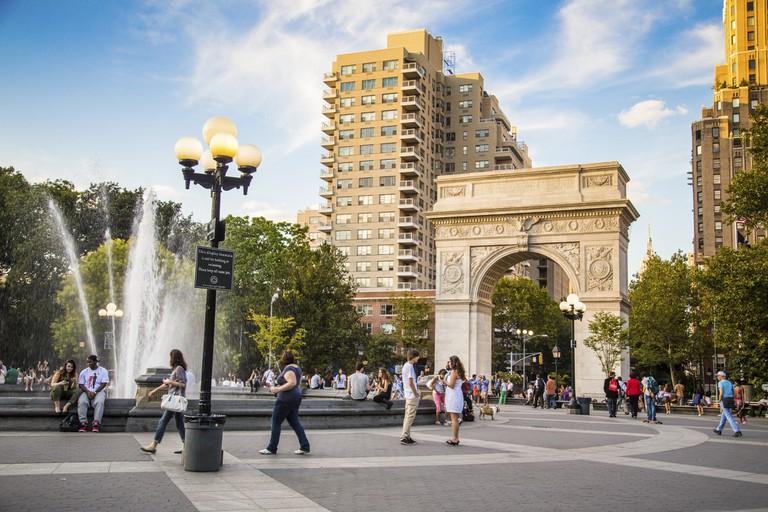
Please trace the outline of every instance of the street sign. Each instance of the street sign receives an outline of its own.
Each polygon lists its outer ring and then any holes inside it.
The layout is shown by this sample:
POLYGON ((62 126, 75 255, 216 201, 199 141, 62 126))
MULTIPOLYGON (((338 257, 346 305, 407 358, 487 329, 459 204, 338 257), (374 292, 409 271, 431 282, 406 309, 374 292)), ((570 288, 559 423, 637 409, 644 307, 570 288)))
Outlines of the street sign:
POLYGON ((232 284, 234 265, 234 255, 232 251, 224 249, 197 246, 196 255, 195 278, 195 288, 219 290, 231 290, 232 284))
POLYGON ((213 218, 206 226, 206 230, 207 240, 211 241, 211 242, 215 241, 219 242, 224 240, 225 236, 225 221, 223 220, 217 222, 213 218))
POLYGON ((109 350, 113 348, 114 344, 114 332, 110 331, 106 331, 104 334, 104 348, 105 350, 109 350))

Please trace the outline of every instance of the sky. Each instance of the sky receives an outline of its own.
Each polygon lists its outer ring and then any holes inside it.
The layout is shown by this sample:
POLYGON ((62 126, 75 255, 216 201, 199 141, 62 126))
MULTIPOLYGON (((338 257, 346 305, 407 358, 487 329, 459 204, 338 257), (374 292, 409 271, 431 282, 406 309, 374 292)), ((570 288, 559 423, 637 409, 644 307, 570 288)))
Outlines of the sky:
POLYGON ((223 195, 222 213, 295 221, 297 210, 319 204, 323 73, 329 71, 336 54, 385 47, 387 32, 424 28, 443 38, 446 49, 456 52, 456 72, 480 71, 529 150, 534 166, 619 160, 631 177, 628 194, 642 216, 630 229, 629 270, 634 275, 644 255, 650 226, 655 251, 664 258, 679 250, 692 250, 692 196, 686 174, 690 167, 690 124, 710 102, 714 66, 723 60, 721 0, 527 0, 445 1, 301 0, 285 1, 107 0, 0 0, 0 166, 13 166, 30 180, 67 179, 84 188, 94 181, 113 180, 126 187, 153 187, 161 199, 178 201, 199 221, 207 220, 210 210, 208 192, 197 186, 186 190, 172 149, 179 136, 201 136, 202 123, 213 115, 226 115, 237 123, 240 142, 259 145, 265 156, 246 197, 235 191, 223 195))

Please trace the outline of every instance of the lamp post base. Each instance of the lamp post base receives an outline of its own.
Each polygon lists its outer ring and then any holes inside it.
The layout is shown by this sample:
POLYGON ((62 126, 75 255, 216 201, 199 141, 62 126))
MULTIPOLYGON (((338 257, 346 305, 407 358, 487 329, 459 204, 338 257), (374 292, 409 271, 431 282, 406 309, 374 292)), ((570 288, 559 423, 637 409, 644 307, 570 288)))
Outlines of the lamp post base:
POLYGON ((185 439, 183 457, 184 471, 203 472, 217 472, 223 464, 223 452, 222 448, 223 438, 223 432, 222 427, 226 420, 226 416, 213 414, 207 415, 201 414, 185 415, 185 439))

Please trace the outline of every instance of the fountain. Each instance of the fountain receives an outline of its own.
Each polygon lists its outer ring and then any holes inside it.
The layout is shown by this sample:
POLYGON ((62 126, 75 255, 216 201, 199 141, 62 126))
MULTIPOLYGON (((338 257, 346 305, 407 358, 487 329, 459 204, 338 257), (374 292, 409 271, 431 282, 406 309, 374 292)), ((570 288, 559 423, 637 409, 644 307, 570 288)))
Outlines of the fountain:
POLYGON ((98 354, 90 316, 86 293, 81 276, 79 265, 79 258, 75 247, 75 243, 70 231, 59 209, 51 198, 49 200, 49 208, 59 233, 66 252, 76 285, 80 305, 86 332, 88 346, 92 354, 98 354))

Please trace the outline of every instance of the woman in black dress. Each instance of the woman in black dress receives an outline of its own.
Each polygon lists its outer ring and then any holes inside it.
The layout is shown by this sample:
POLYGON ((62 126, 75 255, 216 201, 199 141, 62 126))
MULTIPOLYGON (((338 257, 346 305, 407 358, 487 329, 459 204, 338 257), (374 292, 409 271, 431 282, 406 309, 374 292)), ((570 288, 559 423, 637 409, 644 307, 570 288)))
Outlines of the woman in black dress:
POLYGON ((387 409, 391 409, 393 403, 391 399, 392 388, 393 384, 392 379, 388 371, 384 368, 380 368, 378 372, 377 381, 376 393, 373 399, 376 402, 385 405, 387 409))

